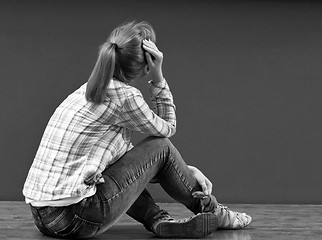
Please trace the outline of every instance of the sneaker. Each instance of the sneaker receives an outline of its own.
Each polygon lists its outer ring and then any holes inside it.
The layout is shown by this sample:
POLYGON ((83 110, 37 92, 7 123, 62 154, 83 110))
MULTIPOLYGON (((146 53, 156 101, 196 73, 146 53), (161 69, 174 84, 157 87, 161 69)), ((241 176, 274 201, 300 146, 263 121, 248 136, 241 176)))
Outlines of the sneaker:
POLYGON ((229 210, 229 208, 220 204, 218 204, 218 205, 214 212, 219 222, 218 229, 231 229, 229 230, 235 229, 235 230, 239 229, 244 228, 250 224, 252 220, 250 216, 245 213, 241 213, 229 210))
POLYGON ((152 230, 158 237, 163 238, 201 238, 205 237, 209 235, 217 229, 218 225, 217 217, 212 213, 200 213, 196 215, 188 218, 176 220, 170 217, 165 215, 152 224, 152 230))
POLYGON ((214 205, 212 203, 212 199, 210 199, 214 196, 209 195, 205 195, 202 191, 197 191, 192 194, 194 198, 199 198, 201 201, 202 211, 204 211, 209 212, 207 211, 213 212, 216 216, 218 220, 219 226, 218 224, 218 229, 239 229, 244 228, 250 224, 252 220, 250 216, 245 213, 241 213, 232 211, 227 207, 222 205, 223 204, 219 204, 213 209, 214 205))

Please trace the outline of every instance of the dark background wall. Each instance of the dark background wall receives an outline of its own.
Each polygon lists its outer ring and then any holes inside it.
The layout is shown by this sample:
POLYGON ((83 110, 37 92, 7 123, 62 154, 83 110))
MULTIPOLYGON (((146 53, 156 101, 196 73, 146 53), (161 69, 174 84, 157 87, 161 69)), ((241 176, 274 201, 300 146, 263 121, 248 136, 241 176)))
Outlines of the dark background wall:
MULTIPOLYGON (((221 202, 254 203, 322 203, 322 156, 322 82, 322 4, 312 1, 124 1, 0 1, 0 107, 1 111, 0 126, 0 200, 23 200, 21 190, 47 121, 59 103, 70 93, 87 80, 96 60, 98 46, 103 42, 114 27, 127 20, 148 20, 156 29, 158 46, 164 53, 164 73, 174 94, 177 107, 178 129, 172 140, 189 164, 198 166, 214 183, 214 193, 221 202)), ((157 201, 172 201, 154 185, 152 191, 157 201)), ((137 86, 147 95, 146 82, 138 82, 137 86)), ((142 137, 136 136, 135 142, 142 137)))

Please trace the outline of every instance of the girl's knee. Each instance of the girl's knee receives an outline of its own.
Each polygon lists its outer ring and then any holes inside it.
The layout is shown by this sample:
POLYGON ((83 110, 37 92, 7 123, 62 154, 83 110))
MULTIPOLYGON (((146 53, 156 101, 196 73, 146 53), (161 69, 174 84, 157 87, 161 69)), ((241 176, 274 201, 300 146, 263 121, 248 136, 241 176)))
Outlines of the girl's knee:
POLYGON ((143 140, 145 142, 149 142, 157 147, 172 147, 173 145, 169 139, 169 138, 162 137, 150 136, 143 140))

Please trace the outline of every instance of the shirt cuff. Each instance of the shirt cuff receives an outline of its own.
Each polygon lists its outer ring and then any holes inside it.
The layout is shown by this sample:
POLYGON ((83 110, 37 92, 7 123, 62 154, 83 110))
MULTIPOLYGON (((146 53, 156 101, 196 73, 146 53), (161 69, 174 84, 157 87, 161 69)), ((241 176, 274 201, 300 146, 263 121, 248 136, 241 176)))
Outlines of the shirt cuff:
POLYGON ((158 82, 153 82, 153 80, 150 80, 148 83, 154 87, 160 88, 162 89, 166 87, 167 83, 164 77, 163 80, 158 82))
POLYGON ((151 97, 153 98, 153 97, 166 94, 168 91, 169 93, 169 87, 166 80, 164 78, 163 80, 159 82, 155 82, 149 81, 151 97))

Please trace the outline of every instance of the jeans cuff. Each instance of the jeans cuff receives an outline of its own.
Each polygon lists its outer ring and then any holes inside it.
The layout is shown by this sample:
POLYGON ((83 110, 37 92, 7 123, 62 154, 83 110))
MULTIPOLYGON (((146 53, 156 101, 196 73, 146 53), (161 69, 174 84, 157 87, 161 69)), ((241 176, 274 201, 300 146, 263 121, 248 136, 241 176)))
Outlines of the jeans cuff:
POLYGON ((214 212, 218 204, 216 198, 214 196, 210 195, 209 197, 204 199, 200 199, 201 208, 201 212, 214 212))

